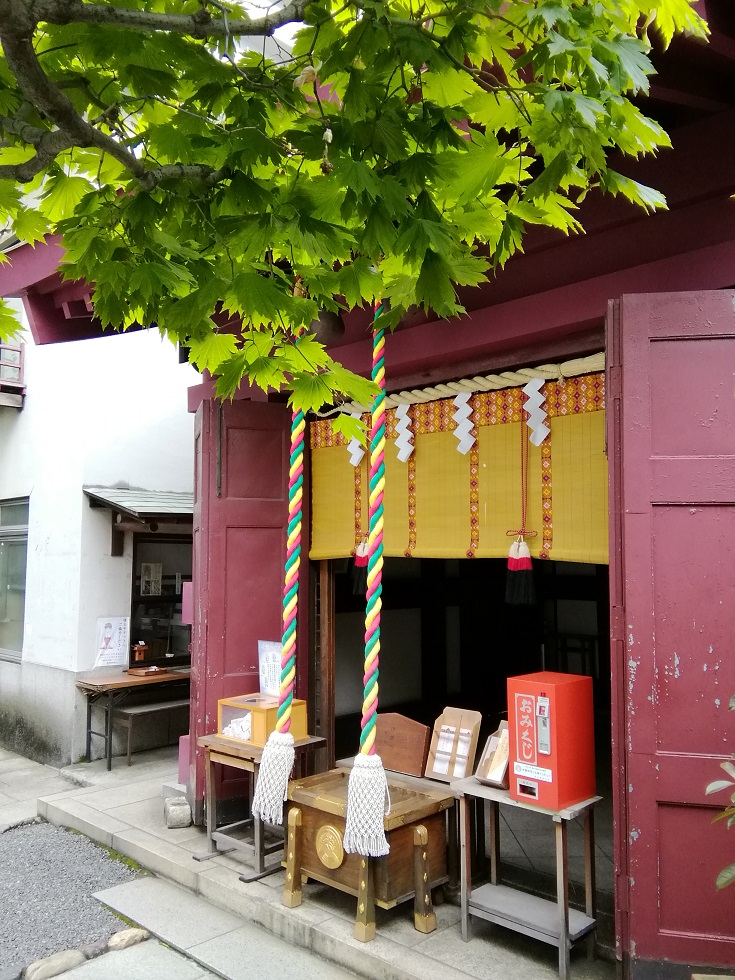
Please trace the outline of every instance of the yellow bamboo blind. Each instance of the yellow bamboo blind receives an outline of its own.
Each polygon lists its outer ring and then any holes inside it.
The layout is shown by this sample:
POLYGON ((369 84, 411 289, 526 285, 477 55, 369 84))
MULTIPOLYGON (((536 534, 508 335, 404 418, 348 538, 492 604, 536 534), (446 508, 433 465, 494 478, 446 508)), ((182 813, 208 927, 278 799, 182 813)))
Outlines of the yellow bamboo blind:
MULTIPOLYGON (((477 445, 464 456, 457 451, 452 399, 410 406, 415 449, 408 463, 399 462, 395 445, 395 410, 388 411, 387 429, 384 549, 386 556, 438 557, 506 557, 509 543, 506 531, 520 526, 521 507, 520 431, 522 410, 523 396, 519 388, 475 394, 470 401, 477 445)), ((529 543, 533 555, 569 561, 604 563, 608 561, 607 459, 605 453, 604 375, 593 374, 547 383, 542 387, 551 433, 541 447, 529 446, 527 527, 539 532, 529 543)), ((312 473, 312 532, 310 556, 314 559, 350 556, 368 528, 367 467, 365 459, 356 469, 350 463, 344 438, 333 433, 328 419, 311 423, 312 473)))

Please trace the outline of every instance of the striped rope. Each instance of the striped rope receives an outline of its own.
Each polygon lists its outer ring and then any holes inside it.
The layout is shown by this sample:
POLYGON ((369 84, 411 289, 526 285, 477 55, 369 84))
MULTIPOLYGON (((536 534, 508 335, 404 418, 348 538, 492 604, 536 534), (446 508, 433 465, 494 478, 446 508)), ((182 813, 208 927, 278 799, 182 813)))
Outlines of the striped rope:
POLYGON ((277 715, 276 732, 289 733, 295 678, 296 644, 300 558, 301 551, 304 437, 305 425, 303 412, 299 410, 292 412, 289 482, 289 506, 285 576, 283 595, 283 627, 280 688, 277 715))
MULTIPOLYGON (((367 594, 365 629, 364 694, 361 725, 360 752, 364 755, 374 755, 378 701, 378 690, 383 553, 383 506, 385 483, 385 465, 384 461, 386 425, 384 352, 385 346, 384 330, 376 328, 373 332, 373 348, 372 379, 380 388, 373 401, 370 440, 369 511, 367 594)), ((382 304, 375 310, 374 319, 378 318, 383 309, 382 304)))

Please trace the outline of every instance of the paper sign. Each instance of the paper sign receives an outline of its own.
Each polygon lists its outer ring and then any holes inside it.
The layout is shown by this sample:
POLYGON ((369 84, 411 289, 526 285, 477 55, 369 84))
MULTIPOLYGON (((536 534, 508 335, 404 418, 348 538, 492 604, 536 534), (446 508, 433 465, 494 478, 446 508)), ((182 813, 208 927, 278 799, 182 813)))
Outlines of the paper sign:
POLYGON ((129 617, 104 617, 97 619, 97 642, 96 647, 97 653, 94 667, 119 666, 127 666, 129 661, 129 637, 130 621, 129 617))
POLYGON ((460 728, 459 732, 453 776, 456 778, 463 778, 466 774, 469 751, 470 753, 472 731, 468 729, 460 728))
POLYGON ((160 596, 162 593, 162 563, 143 563, 141 567, 141 596, 160 596))
POLYGON ((259 685, 261 694, 278 698, 280 690, 281 663, 282 643, 278 641, 268 641, 258 640, 259 673, 259 685))
POLYGON ((456 730, 453 726, 443 725, 440 730, 434 765, 434 772, 444 775, 448 773, 450 761, 456 730))

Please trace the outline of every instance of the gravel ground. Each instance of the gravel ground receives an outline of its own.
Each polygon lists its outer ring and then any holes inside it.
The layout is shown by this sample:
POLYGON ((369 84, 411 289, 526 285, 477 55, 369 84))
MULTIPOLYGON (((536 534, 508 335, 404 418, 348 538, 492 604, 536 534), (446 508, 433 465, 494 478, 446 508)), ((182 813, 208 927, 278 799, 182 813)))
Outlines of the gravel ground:
POLYGON ((128 926, 104 908, 92 896, 93 892, 132 880, 140 874, 112 857, 85 837, 45 823, 38 823, 15 828, 0 834, 0 971, 26 965, 41 957, 69 948, 73 948, 102 939, 128 926))

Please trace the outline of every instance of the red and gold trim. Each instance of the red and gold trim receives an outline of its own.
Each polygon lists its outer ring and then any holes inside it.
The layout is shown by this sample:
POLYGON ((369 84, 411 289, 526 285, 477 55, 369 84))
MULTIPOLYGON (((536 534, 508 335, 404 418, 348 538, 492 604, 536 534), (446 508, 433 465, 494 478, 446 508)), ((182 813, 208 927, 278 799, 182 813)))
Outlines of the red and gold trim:
POLYGON ((469 400, 473 408, 472 418, 473 422, 472 435, 475 441, 469 453, 470 499, 470 546, 467 552, 467 558, 474 558, 479 547, 480 532, 479 509, 479 449, 477 428, 478 424, 478 416, 477 401, 475 397, 469 400))
POLYGON ((552 434, 551 431, 541 445, 542 517, 542 545, 539 558, 549 558, 549 553, 552 547, 553 539, 552 496, 552 434))
POLYGON ((405 552, 405 557, 412 557, 417 541, 416 490, 416 473, 415 450, 408 459, 407 464, 408 498, 408 546, 405 552))
POLYGON ((358 465, 354 467, 354 492, 355 496, 354 509, 354 529, 355 551, 365 536, 362 530, 362 474, 363 466, 362 461, 358 465))

